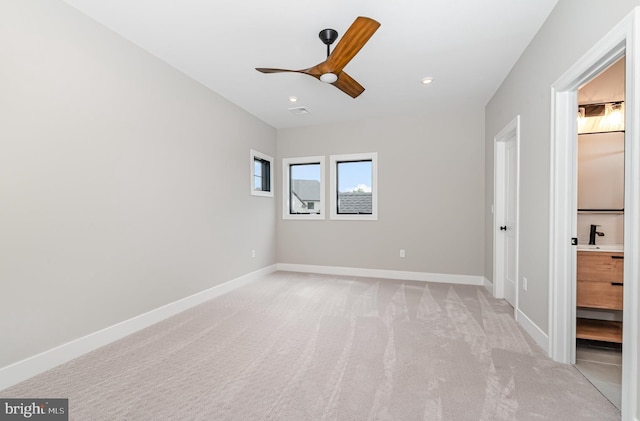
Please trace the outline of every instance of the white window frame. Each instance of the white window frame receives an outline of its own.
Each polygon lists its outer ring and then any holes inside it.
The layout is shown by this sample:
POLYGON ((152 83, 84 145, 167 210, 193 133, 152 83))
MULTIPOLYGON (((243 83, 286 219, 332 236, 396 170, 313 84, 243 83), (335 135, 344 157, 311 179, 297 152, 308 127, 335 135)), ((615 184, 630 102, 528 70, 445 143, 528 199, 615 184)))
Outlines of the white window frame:
POLYGON ((371 152, 369 153, 330 155, 330 219, 335 220, 378 220, 378 177, 377 152, 371 152), (337 194, 338 190, 337 181, 337 165, 339 162, 358 161, 365 161, 370 160, 372 164, 372 214, 339 214, 337 211, 337 194))
POLYGON ((311 157, 306 157, 284 158, 282 161, 282 175, 283 185, 282 196, 283 200, 282 205, 282 218, 288 220, 324 220, 326 211, 325 196, 325 156, 313 156, 311 157), (290 175, 289 170, 290 166, 297 164, 320 164, 320 204, 317 206, 321 213, 307 214, 290 214, 290 175))
POLYGON ((250 151, 250 191, 252 196, 273 197, 274 195, 275 180, 274 177, 274 159, 270 156, 262 153, 252 149, 250 151), (269 183, 270 189, 269 191, 255 190, 254 186, 255 178, 255 158, 270 162, 269 183))

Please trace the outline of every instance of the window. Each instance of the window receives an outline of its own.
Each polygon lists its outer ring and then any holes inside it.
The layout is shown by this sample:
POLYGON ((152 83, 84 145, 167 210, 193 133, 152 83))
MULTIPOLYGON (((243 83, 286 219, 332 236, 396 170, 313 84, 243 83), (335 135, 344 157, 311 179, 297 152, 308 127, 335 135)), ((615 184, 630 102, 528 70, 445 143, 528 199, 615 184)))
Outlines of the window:
POLYGON ((364 153, 362 154, 334 155, 330 157, 331 188, 330 207, 330 215, 331 219, 377 220, 377 153, 364 153))
POLYGON ((314 157, 292 158, 283 159, 283 219, 324 219, 324 202, 325 198, 324 175, 324 157, 314 157))
POLYGON ((273 179, 273 158, 269 156, 253 150, 250 151, 251 173, 251 195, 273 197, 272 181, 273 179))

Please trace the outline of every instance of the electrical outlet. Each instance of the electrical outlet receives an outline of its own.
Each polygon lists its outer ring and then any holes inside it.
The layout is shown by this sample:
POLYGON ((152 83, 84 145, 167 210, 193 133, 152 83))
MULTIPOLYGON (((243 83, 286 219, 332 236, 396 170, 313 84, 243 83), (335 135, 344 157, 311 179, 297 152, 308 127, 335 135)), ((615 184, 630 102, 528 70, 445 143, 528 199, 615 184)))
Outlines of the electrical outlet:
POLYGON ((256 257, 256 253, 255 248, 253 251, 252 249, 251 255, 252 253, 252 258, 255 258, 256 257))
POLYGON ((403 249, 402 248, 399 252, 399 256, 402 258, 406 257, 405 256, 405 250, 403 249))
POLYGON ((526 277, 522 277, 522 287, 524 291, 527 291, 528 285, 528 279, 526 277))

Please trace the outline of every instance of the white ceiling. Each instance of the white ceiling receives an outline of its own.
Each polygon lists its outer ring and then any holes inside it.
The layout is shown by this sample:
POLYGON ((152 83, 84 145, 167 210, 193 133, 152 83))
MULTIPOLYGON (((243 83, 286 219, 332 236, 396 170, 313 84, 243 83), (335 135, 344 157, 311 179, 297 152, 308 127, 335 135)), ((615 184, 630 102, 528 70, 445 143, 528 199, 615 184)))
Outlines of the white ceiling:
POLYGON ((328 0, 320 1, 284 0, 63 0, 70 4, 274 127, 282 128, 392 115, 421 113, 456 104, 481 107, 486 104, 556 4, 558 0, 328 0), (381 26, 365 46, 344 69, 366 89, 360 97, 353 99, 334 87, 302 74, 261 74, 254 67, 302 69, 318 64, 326 58, 326 48, 317 35, 324 28, 335 28, 341 36, 357 16, 368 16, 380 22, 381 26), (311 113, 304 115, 293 115, 287 108, 304 105, 311 113), (424 86, 419 82, 426 75, 434 78, 432 85, 424 86), (296 104, 289 103, 290 95, 300 98, 296 104))

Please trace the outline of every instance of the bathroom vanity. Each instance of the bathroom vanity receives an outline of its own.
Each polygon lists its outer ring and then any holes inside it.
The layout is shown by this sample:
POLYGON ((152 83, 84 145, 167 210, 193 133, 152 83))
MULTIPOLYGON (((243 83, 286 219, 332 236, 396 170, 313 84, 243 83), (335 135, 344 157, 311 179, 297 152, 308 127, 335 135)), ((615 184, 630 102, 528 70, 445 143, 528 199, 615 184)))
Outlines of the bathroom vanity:
MULTIPOLYGON (((624 255, 620 246, 584 246, 581 250, 580 246, 577 253, 577 294, 576 303, 579 308, 609 310, 623 310, 623 281, 624 255)), ((618 321, 601 320, 582 318, 578 318, 576 322, 576 338, 622 343, 622 323, 618 321)))

